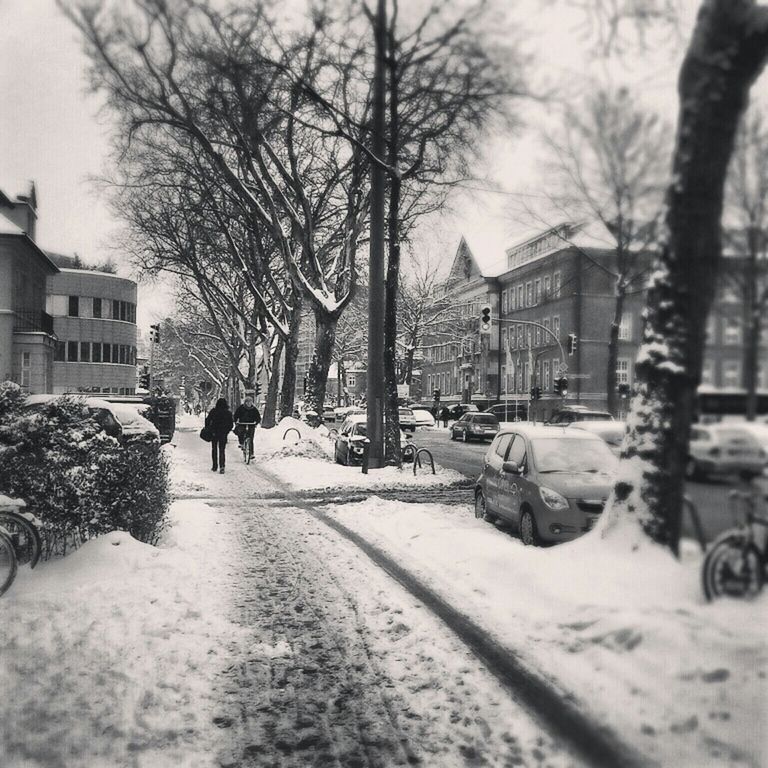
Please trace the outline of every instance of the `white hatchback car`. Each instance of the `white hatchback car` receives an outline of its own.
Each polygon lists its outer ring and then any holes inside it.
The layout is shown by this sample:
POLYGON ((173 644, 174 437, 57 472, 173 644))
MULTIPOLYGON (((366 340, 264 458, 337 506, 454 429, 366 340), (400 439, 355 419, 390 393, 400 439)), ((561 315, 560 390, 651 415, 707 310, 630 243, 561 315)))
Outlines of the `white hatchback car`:
POLYGON ((726 425, 695 425, 691 428, 688 459, 685 468, 686 479, 692 480, 713 475, 728 475, 737 474, 747 479, 761 475, 766 465, 767 455, 753 435, 738 425, 724 424, 726 425))

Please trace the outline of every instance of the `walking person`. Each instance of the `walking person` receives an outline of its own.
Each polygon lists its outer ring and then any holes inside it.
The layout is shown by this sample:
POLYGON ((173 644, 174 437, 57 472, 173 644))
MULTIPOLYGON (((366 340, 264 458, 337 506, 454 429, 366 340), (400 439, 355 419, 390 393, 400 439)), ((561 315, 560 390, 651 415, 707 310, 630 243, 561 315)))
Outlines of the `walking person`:
POLYGON ((235 433, 238 438, 240 448, 243 448, 246 437, 251 441, 251 454, 253 450, 253 439, 256 426, 260 423, 261 419, 260 413, 251 396, 246 396, 243 403, 235 410, 234 417, 236 424, 235 433))
POLYGON ((234 424, 233 415, 225 398, 219 398, 214 407, 206 417, 205 425, 210 431, 212 435, 211 445, 212 463, 212 471, 219 471, 222 475, 225 471, 227 437, 234 424))

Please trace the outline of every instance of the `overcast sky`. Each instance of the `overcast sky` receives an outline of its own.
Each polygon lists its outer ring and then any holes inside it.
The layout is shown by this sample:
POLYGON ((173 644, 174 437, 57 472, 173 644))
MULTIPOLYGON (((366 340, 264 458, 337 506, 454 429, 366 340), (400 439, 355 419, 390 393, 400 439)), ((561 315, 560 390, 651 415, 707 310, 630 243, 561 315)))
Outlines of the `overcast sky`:
MULTIPOLYGON (((99 118, 99 99, 87 93, 86 66, 75 31, 51 0, 0 0, 0 147, 0 189, 12 196, 27 192, 30 180, 36 181, 39 205, 38 243, 48 250, 79 254, 88 262, 120 257, 109 247, 118 226, 91 180, 108 169, 108 133, 104 118, 99 118)), ((482 194, 476 188, 454 201, 452 212, 439 223, 428 228, 423 239, 433 258, 449 259, 462 231, 486 249, 485 262, 493 261, 492 249, 498 252, 531 226, 510 212, 521 199, 533 201, 546 189, 547 175, 541 163, 543 154, 537 139, 537 127, 557 118, 557 104, 519 103, 522 126, 517 135, 495 137, 487 145, 484 162, 478 163, 478 174, 486 174, 503 188, 503 193, 482 194)), ((637 84, 642 101, 674 120, 677 65, 690 26, 684 24, 679 42, 647 50, 640 56, 604 67, 598 64, 577 24, 581 17, 564 9, 563 4, 542 13, 540 0, 515 4, 522 39, 536 59, 532 72, 536 88, 542 90, 557 87, 572 95, 589 88, 584 73, 619 83, 627 81, 637 84)), ((158 306, 155 289, 141 291, 145 299, 139 322, 144 325, 166 313, 168 308, 158 306)), ((691 10, 698 4, 691 0, 687 4, 691 10)))

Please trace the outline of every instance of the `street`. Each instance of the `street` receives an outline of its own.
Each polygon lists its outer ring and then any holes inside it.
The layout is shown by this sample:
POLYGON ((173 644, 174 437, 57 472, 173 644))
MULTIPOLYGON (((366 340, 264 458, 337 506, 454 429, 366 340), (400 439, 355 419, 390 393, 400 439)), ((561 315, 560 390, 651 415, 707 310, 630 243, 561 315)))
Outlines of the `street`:
MULTIPOLYGON (((428 448, 432 453, 437 463, 461 473, 470 478, 476 478, 481 470, 484 456, 489 446, 489 441, 465 443, 451 440, 447 431, 435 429, 418 429, 414 435, 414 441, 417 446, 428 448)), ((722 531, 733 525, 733 519, 728 507, 728 493, 740 485, 736 479, 711 479, 703 482, 689 482, 686 486, 686 493, 693 502, 698 512, 707 541, 710 541, 722 531)), ((683 519, 683 535, 695 539, 695 532, 690 517, 686 514, 683 519)))

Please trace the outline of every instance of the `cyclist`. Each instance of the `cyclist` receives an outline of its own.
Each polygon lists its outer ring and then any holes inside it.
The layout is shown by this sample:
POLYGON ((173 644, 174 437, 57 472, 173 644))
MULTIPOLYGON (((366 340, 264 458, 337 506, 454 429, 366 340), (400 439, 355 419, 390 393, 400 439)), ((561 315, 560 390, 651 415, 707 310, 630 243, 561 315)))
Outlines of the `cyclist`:
POLYGON ((253 438, 256 426, 260 423, 261 419, 259 411, 255 405, 252 396, 246 396, 243 403, 237 408, 234 414, 234 420, 237 425, 236 432, 239 442, 240 449, 243 449, 246 436, 251 442, 251 454, 253 451, 253 438))

